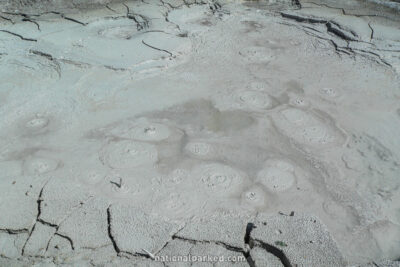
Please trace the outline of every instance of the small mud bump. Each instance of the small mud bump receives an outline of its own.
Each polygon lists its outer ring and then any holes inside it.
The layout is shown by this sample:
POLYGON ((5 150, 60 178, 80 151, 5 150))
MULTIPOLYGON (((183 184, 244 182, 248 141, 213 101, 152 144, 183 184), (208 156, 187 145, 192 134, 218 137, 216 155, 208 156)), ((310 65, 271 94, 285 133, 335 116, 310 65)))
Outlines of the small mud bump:
POLYGON ((242 196, 241 201, 243 205, 248 206, 252 208, 256 208, 260 207, 265 206, 266 202, 266 197, 265 193, 261 188, 257 187, 251 187, 242 194, 242 196))
POLYGON ((268 94, 258 91, 244 91, 238 93, 238 100, 245 106, 250 108, 261 109, 269 109, 273 107, 274 105, 274 101, 268 94))
POLYGON ((24 125, 28 128, 31 129, 39 129, 43 128, 47 126, 49 122, 49 118, 37 117, 30 120, 24 125))
POLYGON ((211 147, 209 144, 201 142, 189 142, 185 147, 185 149, 195 156, 203 157, 207 156, 210 152, 211 151, 211 147))
POLYGON ((193 198, 193 194, 181 193, 177 193, 173 192, 159 197, 156 201, 156 205, 154 205, 153 212, 158 215, 166 217, 170 219, 178 219, 189 218, 197 214, 200 210, 204 208, 206 201, 197 201, 196 202, 197 198, 193 198))
POLYGON ((100 30, 98 31, 98 35, 103 36, 109 38, 123 39, 128 40, 132 38, 138 31, 137 30, 133 25, 128 25, 130 26, 124 25, 126 26, 120 26, 110 27, 106 29, 100 30))
POLYGON ((125 184, 117 185, 113 183, 112 182, 111 187, 112 191, 116 193, 117 194, 123 194, 134 193, 131 191, 134 191, 130 188, 131 187, 125 184))
POLYGON ((324 147, 327 145, 341 145, 344 141, 344 135, 329 119, 318 116, 310 112, 294 108, 289 108, 280 112, 278 116, 274 117, 274 121, 277 127, 294 140, 299 143, 319 147, 319 146, 324 147))
POLYGON ((293 124, 299 125, 304 125, 311 121, 313 121, 312 120, 311 116, 304 111, 303 111, 299 109, 286 109, 281 112, 284 118, 289 122, 293 124))
POLYGON ((114 171, 105 177, 105 181, 102 187, 102 191, 108 196, 114 198, 118 198, 127 199, 139 196, 139 195, 148 194, 148 190, 150 187, 150 183, 148 180, 144 179, 139 175, 132 174, 128 173, 122 173, 114 171))
POLYGON ((188 173, 186 170, 182 169, 175 169, 170 175, 169 173, 168 180, 173 184, 179 184, 183 182, 183 181, 187 179, 188 173))
POLYGON ((96 185, 104 181, 104 179, 106 175, 103 173, 97 170, 88 170, 82 174, 79 178, 82 183, 89 185, 96 185))
POLYGON ((236 192, 242 185, 244 181, 243 174, 227 165, 217 164, 209 164, 207 165, 199 166, 195 169, 192 176, 199 180, 205 189, 211 194, 215 196, 215 194, 222 196, 236 192))
POLYGON ((292 106, 299 107, 307 107, 311 104, 304 98, 300 97, 293 97, 292 99, 291 97, 289 102, 292 106))
POLYGON ((122 141, 118 142, 114 142, 108 145, 101 151, 100 156, 100 160, 105 164, 112 168, 119 169, 135 168, 136 167, 146 165, 153 165, 158 159, 158 153, 156 147, 150 144, 132 141, 122 141))
POLYGON ((305 142, 313 144, 326 144, 331 142, 333 138, 329 133, 329 129, 322 125, 313 125, 315 126, 306 127, 306 128, 302 130, 302 135, 303 137, 305 142))
POLYGON ((98 69, 94 72, 90 72, 82 77, 76 84, 76 89, 79 97, 82 103, 86 104, 92 109, 106 109, 113 108, 118 95, 124 87, 127 75, 123 73, 118 73, 114 71, 106 69, 98 69), (92 85, 97 84, 97 87, 92 85))
POLYGON ((23 134, 28 136, 31 135, 37 135, 44 134, 50 130, 51 119, 47 116, 43 114, 38 113, 33 116, 23 120, 20 127, 23 134))
POLYGON ((257 112, 273 109, 277 105, 277 101, 272 97, 268 94, 264 92, 255 90, 247 90, 245 91, 234 91, 233 93, 225 92, 221 92, 220 96, 217 100, 216 106, 222 110, 231 110, 240 109, 252 111, 259 111, 257 112))
POLYGON ((289 189, 295 184, 296 178, 294 171, 294 166, 286 161, 280 160, 271 160, 267 162, 266 167, 259 172, 256 179, 270 190, 276 192, 280 192, 285 191, 289 189))
POLYGON ((326 87, 327 88, 321 88, 319 91, 319 93, 323 96, 325 96, 329 98, 335 98, 339 96, 339 92, 336 90, 335 89, 326 87))
POLYGON ((248 32, 255 31, 259 31, 259 30, 264 28, 264 26, 258 22, 256 21, 251 21, 245 20, 247 21, 241 21, 241 23, 245 25, 248 29, 248 32))
POLYGON ((268 62, 274 59, 275 56, 272 51, 266 48, 267 47, 257 46, 252 46, 244 48, 240 51, 239 52, 239 56, 240 55, 247 60, 251 62, 268 62))
POLYGON ((161 141, 167 139, 170 135, 170 130, 168 126, 160 123, 156 123, 150 122, 146 120, 140 120, 136 123, 132 124, 126 123, 119 126, 112 131, 113 135, 123 138, 133 139, 141 141, 151 141, 156 142, 161 141))
POLYGON ((34 157, 24 161, 23 167, 27 174, 35 175, 36 174, 42 174, 50 172, 56 170, 59 166, 60 164, 58 160, 48 158, 40 157, 34 157))
POLYGON ((128 18, 124 17, 118 17, 120 18, 108 19, 104 19, 93 22, 87 25, 88 28, 91 28, 93 32, 99 36, 97 37, 103 37, 111 39, 116 39, 127 40, 131 39, 134 35, 138 33, 138 30, 134 21, 128 18))

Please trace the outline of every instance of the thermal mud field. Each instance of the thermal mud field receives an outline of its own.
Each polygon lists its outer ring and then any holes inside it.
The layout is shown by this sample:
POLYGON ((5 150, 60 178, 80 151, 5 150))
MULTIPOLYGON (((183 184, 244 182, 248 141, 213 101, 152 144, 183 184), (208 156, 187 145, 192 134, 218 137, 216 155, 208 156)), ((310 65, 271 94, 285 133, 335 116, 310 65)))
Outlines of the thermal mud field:
POLYGON ((21 2, 18 8, 5 7, 0 14, 0 266, 334 266, 400 266, 400 21, 399 12, 364 1, 244 1, 199 2, 175 0, 144 0, 101 4, 88 8, 72 6, 63 8, 49 2, 40 8, 21 2), (224 256, 220 261, 169 261, 168 256, 224 256))

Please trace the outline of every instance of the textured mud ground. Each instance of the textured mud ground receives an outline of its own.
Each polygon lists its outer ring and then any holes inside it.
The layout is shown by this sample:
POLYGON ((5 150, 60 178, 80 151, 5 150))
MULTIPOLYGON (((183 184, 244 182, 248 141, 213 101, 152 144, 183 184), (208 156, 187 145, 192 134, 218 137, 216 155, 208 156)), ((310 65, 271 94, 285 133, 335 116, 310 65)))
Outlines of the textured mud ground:
MULTIPOLYGON (((340 2, 266 1, 254 2, 193 2, 144 0, 133 2, 103 4, 89 10, 59 9, 49 4, 46 11, 40 12, 23 3, 18 10, 3 9, 0 19, 0 266, 61 265, 84 266, 190 266, 191 263, 156 262, 153 258, 177 255, 216 255, 248 258, 236 266, 399 266, 400 250, 400 137, 400 26, 397 12, 352 1, 340 2)), ((209 263, 200 266, 232 266, 231 262, 209 263)))

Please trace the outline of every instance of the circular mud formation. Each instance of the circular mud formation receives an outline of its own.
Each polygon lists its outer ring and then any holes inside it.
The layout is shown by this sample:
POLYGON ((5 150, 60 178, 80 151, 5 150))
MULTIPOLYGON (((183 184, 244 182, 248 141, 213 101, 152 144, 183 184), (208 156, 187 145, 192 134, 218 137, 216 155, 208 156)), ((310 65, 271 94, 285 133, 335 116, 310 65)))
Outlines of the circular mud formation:
POLYGON ((125 140, 126 141, 113 142, 107 145, 100 153, 100 160, 105 164, 114 169, 126 169, 133 168, 141 166, 152 166, 157 162, 158 158, 158 154, 157 150, 155 146, 150 144, 133 141, 125 140))

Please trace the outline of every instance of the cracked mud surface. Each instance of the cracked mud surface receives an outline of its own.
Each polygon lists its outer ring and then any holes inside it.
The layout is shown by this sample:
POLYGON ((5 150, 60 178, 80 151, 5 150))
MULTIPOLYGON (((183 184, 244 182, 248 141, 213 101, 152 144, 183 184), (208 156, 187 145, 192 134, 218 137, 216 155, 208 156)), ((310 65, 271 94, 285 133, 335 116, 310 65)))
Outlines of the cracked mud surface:
POLYGON ((400 118, 400 21, 396 10, 356 1, 271 1, 243 2, 219 1, 144 0, 100 3, 84 10, 75 0, 62 6, 42 5, 35 9, 31 1, 7 2, 0 14, 0 266, 198 266, 400 266, 400 141, 398 137, 400 118), (188 255, 199 256, 207 255, 246 260, 234 262, 174 262, 156 260, 188 255))

